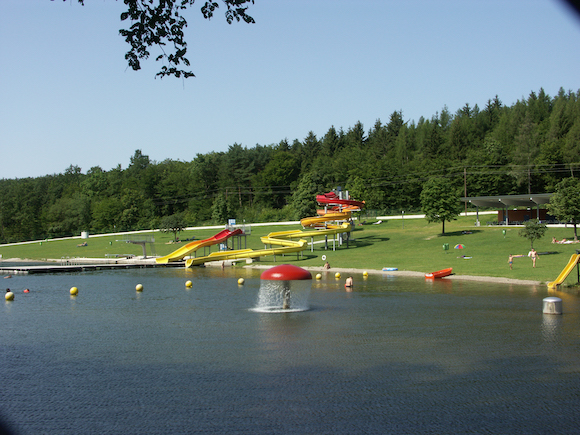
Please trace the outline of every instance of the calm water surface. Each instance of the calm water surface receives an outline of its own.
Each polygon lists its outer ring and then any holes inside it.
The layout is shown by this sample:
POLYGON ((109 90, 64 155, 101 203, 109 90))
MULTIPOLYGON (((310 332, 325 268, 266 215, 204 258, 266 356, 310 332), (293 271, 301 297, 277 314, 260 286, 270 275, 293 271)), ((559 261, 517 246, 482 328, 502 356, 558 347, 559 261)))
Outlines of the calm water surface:
POLYGON ((0 310, 3 329, 0 340, 0 416, 15 434, 265 434, 580 433, 580 299, 575 293, 549 293, 563 299, 563 316, 542 315, 542 299, 548 295, 546 288, 452 281, 426 282, 421 279, 383 276, 355 277, 355 291, 347 294, 331 273, 320 282, 313 282, 309 312, 278 314, 254 312, 260 287, 260 270, 197 268, 191 271, 176 268, 109 271, 63 275, 27 275, 2 281, 16 293, 16 301, 4 303, 0 310), (77 298, 68 295, 71 286, 80 288, 77 298), (193 280, 193 289, 185 289, 185 280, 193 280), (145 287, 141 294, 134 290, 139 282, 145 287), (244 287, 236 284, 239 277, 246 278, 244 287))

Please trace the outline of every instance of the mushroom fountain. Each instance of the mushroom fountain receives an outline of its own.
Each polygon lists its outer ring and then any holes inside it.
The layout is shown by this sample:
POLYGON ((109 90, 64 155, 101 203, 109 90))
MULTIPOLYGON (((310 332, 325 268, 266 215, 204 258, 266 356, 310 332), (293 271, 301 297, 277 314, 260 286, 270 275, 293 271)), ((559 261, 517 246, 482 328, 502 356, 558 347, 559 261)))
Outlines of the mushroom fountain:
POLYGON ((283 264, 269 269, 262 273, 260 289, 257 304, 253 311, 274 313, 293 312, 304 311, 309 309, 308 301, 310 293, 312 281, 312 276, 310 272, 302 268, 287 264, 283 264))

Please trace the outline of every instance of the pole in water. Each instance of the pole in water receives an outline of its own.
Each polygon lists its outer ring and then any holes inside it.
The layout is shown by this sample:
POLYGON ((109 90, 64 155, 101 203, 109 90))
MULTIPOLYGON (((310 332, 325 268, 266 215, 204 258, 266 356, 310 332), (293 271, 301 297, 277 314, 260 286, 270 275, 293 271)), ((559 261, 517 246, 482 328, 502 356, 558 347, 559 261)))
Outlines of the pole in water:
POLYGON ((282 308, 285 309, 290 309, 290 281, 283 281, 282 288, 282 293, 283 303, 282 308))

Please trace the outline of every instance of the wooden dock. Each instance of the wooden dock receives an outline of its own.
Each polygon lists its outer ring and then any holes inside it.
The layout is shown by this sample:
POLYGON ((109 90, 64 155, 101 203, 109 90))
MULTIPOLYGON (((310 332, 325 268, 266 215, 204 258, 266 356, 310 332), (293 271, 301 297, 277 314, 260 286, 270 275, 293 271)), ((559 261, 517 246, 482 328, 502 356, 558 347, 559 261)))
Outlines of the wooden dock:
POLYGON ((54 264, 32 265, 13 265, 5 267, 0 267, 0 275, 37 274, 46 274, 63 273, 82 272, 104 270, 134 269, 143 268, 174 267, 184 267, 185 262, 175 262, 164 264, 160 264, 149 262, 128 262, 126 263, 110 263, 88 264, 54 264))

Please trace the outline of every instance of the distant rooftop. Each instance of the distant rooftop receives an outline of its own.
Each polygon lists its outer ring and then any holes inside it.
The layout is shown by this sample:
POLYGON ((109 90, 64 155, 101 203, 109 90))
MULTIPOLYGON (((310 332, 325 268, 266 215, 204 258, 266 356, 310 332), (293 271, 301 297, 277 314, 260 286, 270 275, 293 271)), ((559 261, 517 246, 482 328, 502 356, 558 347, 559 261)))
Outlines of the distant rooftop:
POLYGON ((516 206, 535 207, 540 205, 549 203, 551 197, 554 193, 545 193, 543 194, 534 194, 512 195, 483 196, 477 197, 462 197, 461 201, 481 207, 492 207, 496 208, 499 207, 516 206))

